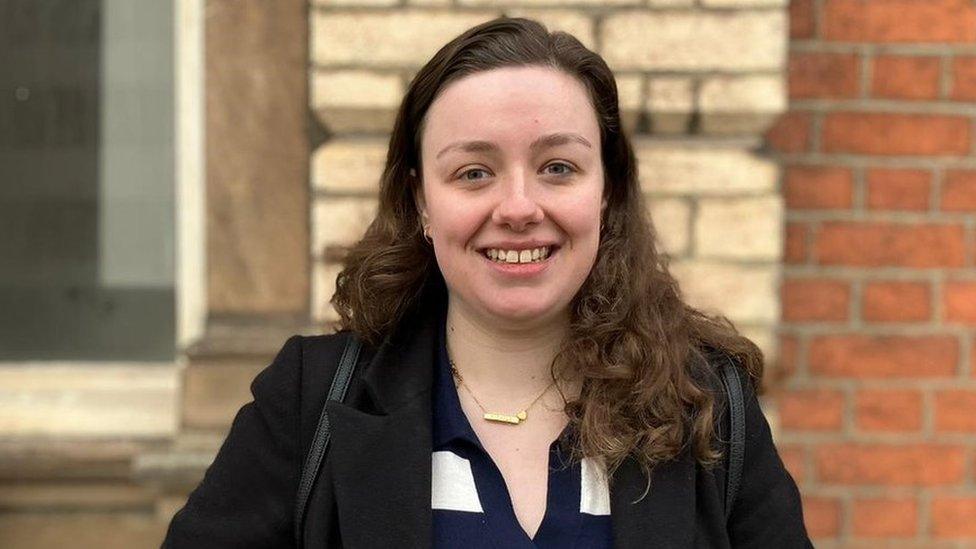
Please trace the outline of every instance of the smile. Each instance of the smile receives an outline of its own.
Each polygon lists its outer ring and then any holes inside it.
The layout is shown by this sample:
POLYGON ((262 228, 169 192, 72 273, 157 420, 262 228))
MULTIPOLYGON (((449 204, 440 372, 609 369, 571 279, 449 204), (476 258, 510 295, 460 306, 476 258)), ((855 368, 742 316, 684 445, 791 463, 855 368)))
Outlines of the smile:
POLYGON ((552 246, 545 246, 536 248, 519 250, 507 250, 491 248, 482 251, 486 258, 494 262, 514 264, 521 263, 535 263, 544 261, 554 252, 556 248, 552 246))

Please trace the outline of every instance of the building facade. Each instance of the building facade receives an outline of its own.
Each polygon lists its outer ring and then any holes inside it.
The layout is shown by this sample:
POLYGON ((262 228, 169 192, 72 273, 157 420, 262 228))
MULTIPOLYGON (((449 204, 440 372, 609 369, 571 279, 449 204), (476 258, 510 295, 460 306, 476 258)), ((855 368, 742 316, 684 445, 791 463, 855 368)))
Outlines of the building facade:
MULTIPOLYGON (((136 242, 121 241, 150 218, 99 221, 101 250, 131 250, 113 264, 109 254, 98 255, 97 265, 131 265, 114 279, 163 277, 159 321, 173 332, 142 327, 163 350, 154 356, 127 336, 132 320, 107 330, 104 348, 84 355, 75 343, 57 356, 47 344, 2 358, 0 380, 0 545, 7 547, 86 546, 157 547, 169 519, 208 466, 237 409, 250 399, 249 384, 291 334, 330 333, 337 317, 330 307, 340 247, 356 240, 372 217, 389 134, 401 98, 414 73, 443 44, 472 25, 503 15, 529 17, 574 35, 605 58, 616 75, 626 130, 631 134, 652 219, 689 303, 726 316, 764 350, 768 364, 764 404, 784 460, 801 487, 808 526, 818 547, 959 546, 976 538, 973 420, 976 404, 972 359, 976 293, 971 279, 976 243, 972 102, 976 85, 976 8, 964 0, 701 0, 285 0, 269 3, 216 0, 175 0, 160 14, 93 0, 88 41, 99 44, 96 97, 114 97, 101 68, 146 74, 140 82, 171 93, 170 134, 149 139, 171 152, 154 170, 121 148, 115 171, 95 170, 101 198, 152 171, 160 180, 139 193, 169 213, 169 235, 136 242), (146 51, 145 34, 116 36, 111 29, 131 29, 134 22, 162 22, 153 46, 163 61, 147 64, 141 54, 127 65, 109 52, 146 51), (169 252, 169 263, 146 267, 169 252)), ((66 5, 55 1, 13 4, 10 28, 37 30, 66 5)), ((108 137, 91 146, 103 166, 113 167, 108 137)), ((111 101, 97 114, 101 135, 111 136, 111 101)), ((11 51, 25 55, 34 42, 24 30, 11 51)), ((17 99, 31 86, 12 83, 17 99)))

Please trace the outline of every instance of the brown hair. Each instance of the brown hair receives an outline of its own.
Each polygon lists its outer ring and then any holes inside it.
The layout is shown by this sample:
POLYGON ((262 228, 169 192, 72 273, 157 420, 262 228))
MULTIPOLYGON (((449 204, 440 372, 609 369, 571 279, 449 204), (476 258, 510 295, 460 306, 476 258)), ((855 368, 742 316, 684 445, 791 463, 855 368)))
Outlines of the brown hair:
POLYGON ((346 251, 332 302, 341 317, 340 326, 375 344, 392 331, 429 288, 446 291, 432 250, 424 238, 414 198, 421 171, 420 145, 426 112, 438 94, 448 84, 473 73, 508 66, 544 66, 563 71, 584 83, 599 120, 606 202, 596 262, 571 304, 570 333, 550 367, 553 378, 584 377, 581 397, 566 403, 566 411, 576 428, 572 448, 574 457, 602 456, 611 475, 628 455, 635 455, 648 477, 654 465, 674 458, 690 443, 700 464, 713 464, 720 455, 714 439, 716 400, 714 364, 706 354, 716 352, 733 359, 750 374, 754 386, 761 378, 764 358, 756 345, 738 333, 725 317, 711 317, 683 303, 678 284, 668 270, 668 258, 657 251, 655 230, 647 217, 632 146, 621 128, 615 77, 603 59, 566 32, 551 32, 534 20, 502 17, 473 27, 442 47, 412 80, 397 115, 380 184, 378 213, 361 240, 346 251))

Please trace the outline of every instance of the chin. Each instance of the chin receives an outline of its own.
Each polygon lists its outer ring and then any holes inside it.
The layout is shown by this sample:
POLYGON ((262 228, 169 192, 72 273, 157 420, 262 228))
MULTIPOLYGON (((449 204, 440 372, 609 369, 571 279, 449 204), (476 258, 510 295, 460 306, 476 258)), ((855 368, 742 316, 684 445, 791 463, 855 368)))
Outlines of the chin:
POLYGON ((488 312, 495 316, 519 321, 535 319, 551 314, 558 304, 554 302, 543 302, 535 300, 529 302, 526 300, 513 299, 509 302, 504 302, 492 301, 490 297, 485 302, 485 307, 488 312))

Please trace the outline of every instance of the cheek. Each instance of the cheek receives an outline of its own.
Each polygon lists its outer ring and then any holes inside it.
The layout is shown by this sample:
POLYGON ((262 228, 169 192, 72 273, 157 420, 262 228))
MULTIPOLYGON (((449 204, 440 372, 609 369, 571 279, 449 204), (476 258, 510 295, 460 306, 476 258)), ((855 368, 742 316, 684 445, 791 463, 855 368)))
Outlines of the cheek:
POLYGON ((572 238, 581 238, 585 240, 594 239, 599 235, 601 219, 601 209, 600 198, 598 194, 594 199, 589 198, 571 201, 561 210, 562 214, 557 221, 572 238))
POLYGON ((473 241, 484 223, 486 214, 474 204, 465 204, 463 208, 456 202, 443 204, 437 213, 434 224, 436 250, 439 260, 449 262, 457 256, 466 254, 473 241))

